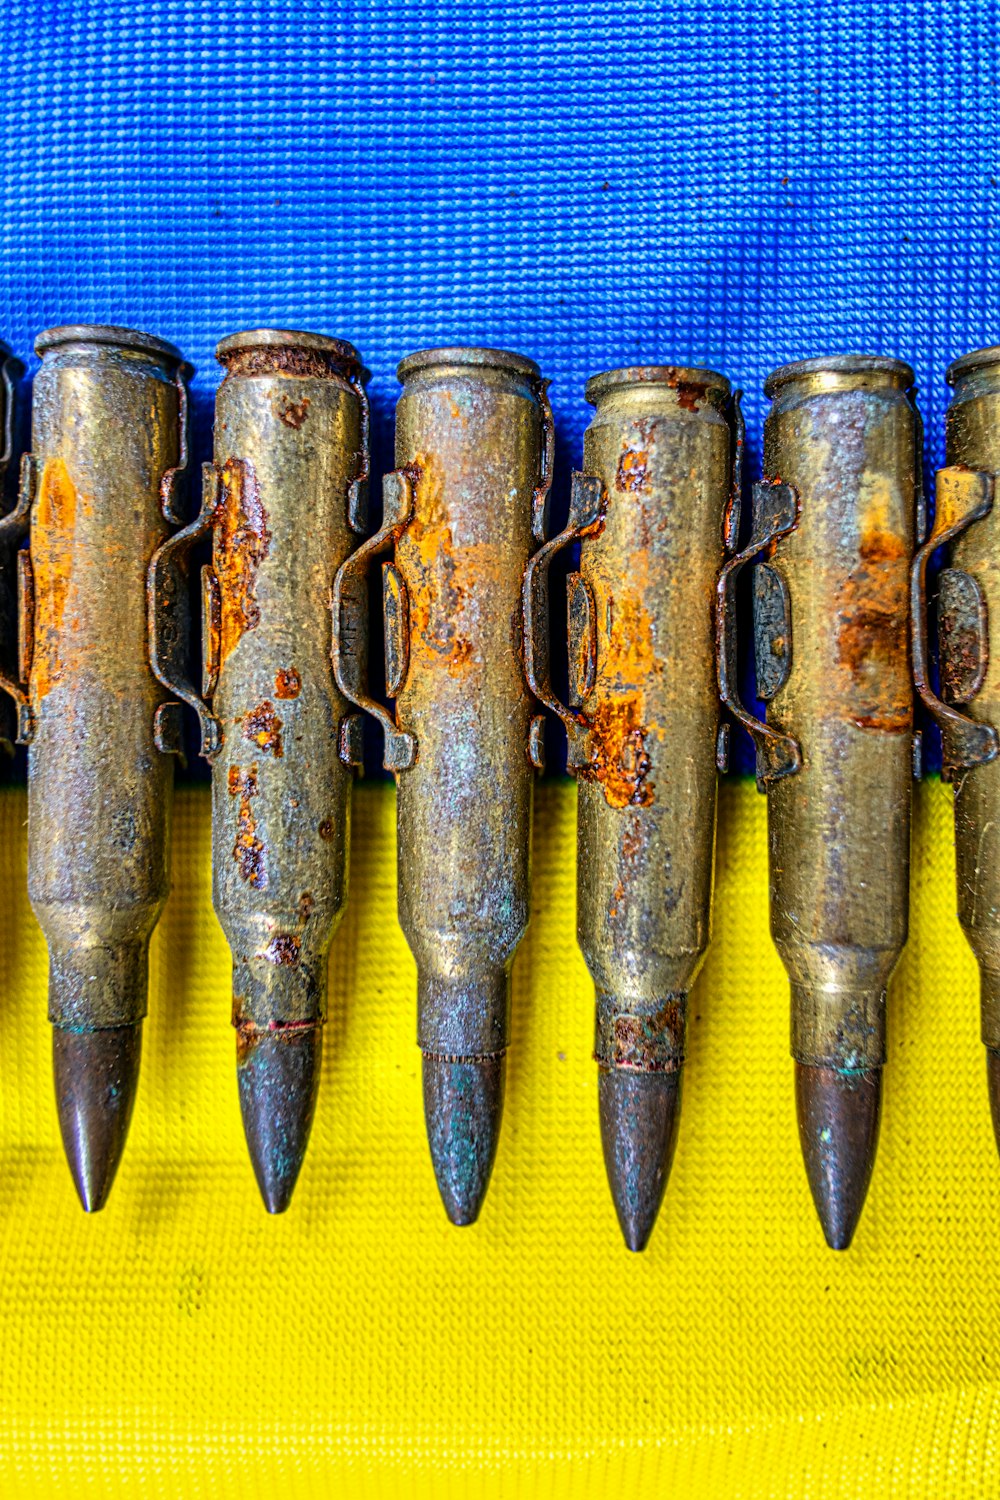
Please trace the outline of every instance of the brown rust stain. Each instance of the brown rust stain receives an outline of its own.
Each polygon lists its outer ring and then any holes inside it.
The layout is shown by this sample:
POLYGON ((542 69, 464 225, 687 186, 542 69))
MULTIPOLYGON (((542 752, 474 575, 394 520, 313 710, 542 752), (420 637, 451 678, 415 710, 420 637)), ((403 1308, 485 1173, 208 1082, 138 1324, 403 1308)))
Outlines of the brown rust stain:
POLYGON ((280 421, 292 430, 299 430, 307 420, 308 412, 311 403, 309 397, 303 397, 299 403, 294 402, 283 396, 278 399, 277 414, 280 421))
POLYGON ((589 762, 578 774, 600 783, 610 806, 619 809, 652 806, 655 786, 649 779, 651 760, 646 743, 660 734, 659 725, 647 719, 646 692, 660 665, 655 649, 653 620, 644 603, 649 573, 649 555, 643 548, 632 558, 627 590, 621 589, 616 597, 608 597, 605 610, 605 638, 599 648, 600 670, 592 707, 587 713, 589 762))
POLYGON ((56 457, 45 465, 39 489, 31 538, 31 553, 35 598, 34 621, 34 647, 31 672, 32 696, 37 705, 58 682, 71 664, 74 643, 67 637, 79 627, 75 619, 63 620, 72 579, 73 552, 77 510, 77 495, 64 460, 56 457))
POLYGON ((333 822, 329 819, 323 819, 318 826, 318 831, 321 838, 326 842, 332 841, 335 835, 335 828, 333 822))
POLYGON ((617 880, 608 909, 609 920, 624 918, 628 904, 628 892, 634 876, 636 861, 644 846, 641 820, 634 813, 624 821, 619 840, 617 880))
POLYGON ((270 941, 263 955, 265 960, 275 965, 295 968, 299 964, 301 945, 301 937, 292 933, 277 933, 270 941))
POLYGON ((299 696, 302 684, 300 675, 297 669, 293 667, 279 669, 275 675, 275 696, 280 700, 292 700, 299 696))
POLYGON ((356 362, 332 351, 317 350, 290 345, 286 346, 266 346, 229 351, 224 357, 226 379, 262 375, 273 375, 296 378, 316 378, 321 379, 340 376, 349 378, 358 374, 359 368, 356 362))
POLYGON ((908 648, 909 614, 908 603, 909 553, 903 538, 897 533, 874 524, 862 532, 858 563, 839 588, 836 606, 836 646, 838 663, 848 676, 848 717, 861 728, 891 733, 907 732, 913 723, 908 648))
POLYGON ((271 538, 267 515, 261 500, 255 472, 251 464, 230 457, 222 468, 220 496, 215 518, 213 563, 220 590, 220 665, 226 661, 247 631, 256 627, 261 618, 256 595, 257 574, 269 553, 271 538))
POLYGON ((232 764, 228 771, 228 792, 231 797, 239 799, 237 834, 233 849, 233 855, 243 879, 258 890, 266 889, 268 882, 265 861, 265 845, 258 836, 257 822, 251 802, 259 795, 257 764, 253 764, 245 769, 232 764))
POLYGON ((640 1016, 623 1014, 614 1018, 614 1054, 616 1065, 643 1070, 657 1067, 655 1058, 663 1053, 665 1041, 671 1050, 679 1053, 683 1050, 684 1034, 684 1005, 676 1000, 671 999, 664 1002, 654 1014, 640 1016))
POLYGON ((681 409, 693 413, 697 412, 701 404, 706 400, 709 388, 708 383, 682 379, 674 372, 668 378, 667 385, 676 392, 678 403, 681 409))
POLYGON ((303 891, 300 895, 298 905, 298 916, 300 924, 304 926, 308 921, 315 906, 315 899, 313 895, 310 891, 303 891))
POLYGON ((488 594, 496 565, 490 566, 494 549, 482 546, 456 547, 445 510, 443 475, 433 455, 419 454, 413 467, 416 475, 415 514, 397 546, 397 558, 404 574, 408 592, 411 660, 436 669, 444 668, 451 677, 461 678, 480 661, 472 641, 463 631, 462 622, 469 599, 488 594))
POLYGON ((269 700, 264 700, 244 714, 242 721, 243 737, 255 744, 264 754, 272 753, 275 758, 283 758, 283 746, 281 733, 282 721, 276 714, 273 703, 269 700))

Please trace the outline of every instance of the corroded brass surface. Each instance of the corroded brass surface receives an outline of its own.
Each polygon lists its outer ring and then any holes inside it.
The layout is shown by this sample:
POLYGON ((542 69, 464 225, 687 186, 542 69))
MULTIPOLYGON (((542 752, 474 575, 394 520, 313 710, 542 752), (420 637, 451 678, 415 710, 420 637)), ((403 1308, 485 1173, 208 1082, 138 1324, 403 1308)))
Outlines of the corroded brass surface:
POLYGON ((722 564, 724 515, 730 496, 732 435, 728 411, 729 382, 707 370, 617 370, 590 380, 587 393, 597 410, 584 438, 584 471, 600 481, 608 497, 603 526, 581 542, 579 575, 571 580, 571 593, 582 590, 593 640, 571 642, 571 656, 592 684, 578 698, 587 734, 575 768, 578 781, 578 938, 598 993, 596 1055, 602 1066, 671 1071, 683 1062, 685 998, 709 944, 715 836, 719 707, 716 689, 713 608, 716 577, 722 564))
MULTIPOLYGON (((959 534, 952 545, 947 576, 970 579, 977 607, 966 611, 966 629, 942 640, 942 678, 949 704, 961 703, 964 717, 1000 730, 1000 508, 995 491, 1000 467, 1000 348, 990 348, 955 361, 947 375, 955 391, 948 409, 948 462, 987 475, 988 494, 984 513, 959 534), (974 661, 972 673, 960 670, 974 661)), ((994 740, 993 755, 984 763, 965 762, 955 766, 955 850, 958 872, 958 915, 981 970, 982 1040, 994 1052, 1000 1051, 1000 765, 994 740)))
POLYGON ((532 514, 540 515, 548 482, 551 431, 543 384, 533 362, 503 351, 444 348, 411 356, 399 366, 404 387, 396 412, 396 474, 388 478, 383 531, 341 573, 335 595, 338 673, 354 701, 376 712, 357 671, 364 595, 354 574, 367 557, 394 542, 394 560, 385 569, 387 678, 397 686, 396 721, 387 720, 386 763, 397 772, 400 921, 418 966, 418 1042, 424 1053, 425 1107, 435 1169, 448 1213, 456 1223, 474 1220, 487 1184, 499 1130, 512 958, 527 924, 533 766, 528 754, 532 701, 523 677, 520 598, 523 572, 533 546, 532 514))
POLYGON ((886 988, 907 935, 911 790, 914 759, 912 691, 909 652, 909 572, 917 541, 921 427, 911 397, 912 371, 898 360, 845 356, 782 367, 764 386, 773 403, 765 424, 764 481, 754 494, 758 504, 783 491, 792 503, 793 526, 773 540, 753 579, 758 692, 768 700, 767 722, 797 748, 790 771, 762 779, 768 795, 771 932, 791 981, 791 1034, 801 1146, 812 1193, 829 1246, 847 1248, 862 1210, 875 1156, 886 1045, 886 988))
POLYGON ((65 1141, 85 1206, 100 1207, 123 1143, 138 1052, 126 1029, 138 1027, 147 1010, 147 944, 168 892, 172 759, 154 743, 154 720, 165 694, 151 673, 146 604, 146 570, 154 550, 167 534, 164 506, 182 458, 183 372, 177 351, 158 340, 117 328, 52 329, 36 341, 43 363, 34 385, 33 452, 26 476, 32 486, 30 547, 32 607, 21 612, 34 626, 28 689, 32 737, 29 755, 29 895, 50 949, 49 1018, 57 1029, 77 1034, 124 1029, 119 1064, 94 1049, 92 1090, 69 1090, 59 1075, 67 1067, 87 1069, 86 1047, 56 1046, 57 1082, 65 1141), (89 1112, 113 1159, 95 1164, 87 1143, 89 1112), (109 1109, 119 1120, 109 1133, 97 1118, 109 1109))
POLYGON ((349 344, 314 335, 259 329, 223 340, 217 354, 226 371, 216 402, 212 567, 208 587, 206 677, 223 742, 213 765, 213 872, 215 909, 233 953, 233 1022, 237 1029, 241 1105, 258 1178, 270 1209, 285 1207, 305 1149, 318 1079, 320 1029, 326 1017, 328 949, 345 900, 351 771, 338 754, 339 727, 347 707, 334 681, 331 660, 330 592, 334 573, 355 544, 349 519, 351 487, 367 478, 367 420, 359 356, 349 344))
POLYGON ((774 401, 765 425, 764 476, 793 486, 798 500, 798 523, 775 546, 768 565, 783 583, 789 603, 790 663, 786 680, 768 702, 767 721, 801 743, 802 768, 768 787, 772 935, 792 982, 792 1051, 798 1062, 844 1070, 868 1070, 885 1061, 885 989, 907 936, 913 714, 908 643, 908 576, 915 543, 916 430, 909 368, 896 360, 844 357, 785 367, 771 375, 765 388, 774 401))

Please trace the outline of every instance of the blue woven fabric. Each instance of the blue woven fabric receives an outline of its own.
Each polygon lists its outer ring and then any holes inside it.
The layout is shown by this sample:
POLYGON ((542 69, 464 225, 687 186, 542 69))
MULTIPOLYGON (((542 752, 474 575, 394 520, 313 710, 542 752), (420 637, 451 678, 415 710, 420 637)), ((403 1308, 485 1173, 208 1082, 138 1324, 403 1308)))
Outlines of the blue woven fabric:
POLYGON ((699 3, 485 0, 478 4, 235 0, 79 0, 62 3, 7 0, 0 72, 5 108, 0 333, 25 357, 39 328, 61 321, 114 321, 143 327, 176 341, 195 363, 196 459, 209 452, 215 340, 226 332, 263 323, 317 329, 354 340, 372 370, 377 470, 389 466, 396 360, 408 350, 446 341, 499 343, 533 355, 553 381, 562 497, 587 418, 583 381, 596 369, 634 361, 710 363, 745 388, 751 475, 759 469, 764 374, 785 359, 853 348, 905 356, 918 371, 931 466, 943 457, 944 368, 953 355, 997 339, 997 25, 991 0, 699 3))

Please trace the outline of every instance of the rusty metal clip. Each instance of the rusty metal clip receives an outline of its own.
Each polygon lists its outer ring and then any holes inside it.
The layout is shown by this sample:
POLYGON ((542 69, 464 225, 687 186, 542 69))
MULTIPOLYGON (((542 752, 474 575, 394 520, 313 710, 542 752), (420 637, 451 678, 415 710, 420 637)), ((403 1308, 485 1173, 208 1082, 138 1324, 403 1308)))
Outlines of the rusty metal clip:
MULTIPOLYGON (((151 669, 159 682, 196 712, 201 729, 201 755, 210 761, 222 746, 221 726, 188 676, 191 629, 191 611, 189 583, 190 553, 194 544, 211 531, 218 503, 220 478, 214 463, 203 464, 202 504, 195 520, 167 538, 153 554, 147 573, 147 602, 151 669)), ((180 703, 169 701, 159 705, 154 718, 154 740, 161 753, 180 753, 182 744, 180 703)), ((166 473, 160 487, 164 516, 176 523, 176 476, 181 468, 166 473)), ((186 445, 182 441, 182 459, 186 460, 186 445)))
MULTIPOLYGON (((557 715, 565 727, 568 743, 567 765, 571 771, 587 762, 586 744, 589 724, 581 709, 566 706, 557 698, 551 682, 549 640, 549 576, 552 560, 561 549, 585 537, 599 535, 603 528, 608 502, 607 492, 601 480, 595 476, 573 473, 568 522, 564 530, 543 544, 530 558, 525 571, 522 597, 524 630, 525 672, 529 687, 539 701, 557 715)), ((544 769, 540 719, 533 722, 528 754, 538 770, 544 769)))
MULTIPOLYGON (((408 469, 400 469, 384 476, 382 528, 347 557, 335 575, 331 600, 332 622, 332 658, 335 680, 342 695, 360 710, 368 712, 381 724, 384 735, 384 765, 387 770, 402 771, 415 764, 417 747, 414 735, 398 729, 389 713, 369 695, 367 681, 368 633, 368 604, 367 571, 371 560, 394 543, 412 517, 414 476, 408 469)), ((348 764, 360 763, 360 715, 351 714, 340 725, 340 754, 348 764)))
POLYGON ((549 381, 543 379, 536 382, 535 393, 540 407, 542 426, 542 444, 538 483, 533 493, 532 508, 532 533, 536 541, 544 542, 547 534, 548 506, 554 460, 554 419, 550 402, 547 395, 549 381))
MULTIPOLYGON (((910 598, 914 682, 921 700, 940 728, 942 740, 942 781, 952 781, 956 772, 995 760, 1000 745, 994 726, 965 716, 935 694, 930 682, 927 621, 926 575, 930 557, 937 548, 955 539, 975 522, 988 514, 993 506, 994 475, 955 464, 937 471, 935 515, 930 535, 916 553, 911 567, 910 598)), ((979 625, 978 610, 966 622, 974 632, 979 625)))
POLYGON ((741 402, 742 390, 736 389, 732 392, 729 402, 729 414, 732 439, 730 492, 724 514, 724 531, 723 536, 726 553, 731 554, 737 546, 740 526, 742 503, 742 484, 746 429, 741 402))
POLYGON ((796 491, 789 484, 765 480, 753 485, 753 524, 748 546, 726 562, 718 578, 716 601, 717 672, 720 697, 733 716, 753 738, 756 749, 756 772, 758 789, 764 791, 770 783, 801 769, 801 748, 793 737, 778 731, 749 712, 742 703, 738 692, 736 593, 737 580, 742 568, 795 528, 798 515, 796 491))
MULTIPOLYGON (((28 690, 34 641, 34 602, 33 575, 28 551, 22 549, 17 552, 17 582, 18 604, 16 677, 8 676, 0 665, 0 690, 6 691, 16 705, 17 717, 17 744, 29 744, 35 728, 29 701, 28 690)), ((0 517, 0 547, 17 547, 28 531, 31 511, 36 492, 37 470, 33 456, 28 452, 22 457, 17 502, 7 515, 0 517)), ((12 430, 7 430, 4 443, 12 441, 12 430)), ((9 461, 9 451, 4 454, 3 462, 9 461)), ((7 361, 4 367, 3 377, 6 382, 7 361)))
POLYGON ((357 455, 357 471, 348 488, 347 505, 348 526, 354 533, 363 535, 367 531, 369 514, 370 440, 370 404, 364 381, 364 372, 360 371, 350 378, 350 383, 359 401, 361 420, 360 450, 357 455))

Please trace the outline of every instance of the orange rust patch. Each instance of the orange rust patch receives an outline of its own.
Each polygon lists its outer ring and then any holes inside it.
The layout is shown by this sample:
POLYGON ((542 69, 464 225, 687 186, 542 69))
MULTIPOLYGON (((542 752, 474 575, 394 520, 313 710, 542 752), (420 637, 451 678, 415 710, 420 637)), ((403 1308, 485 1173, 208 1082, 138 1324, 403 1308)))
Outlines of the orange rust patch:
POLYGON ((420 454, 414 466, 417 475, 415 515, 396 549, 408 591, 411 658, 437 668, 444 667, 452 677, 461 677, 478 661, 473 644, 460 630, 466 599, 474 592, 487 593, 493 576, 488 561, 490 549, 471 547, 456 549, 444 508, 442 475, 432 455, 420 454))
MULTIPOLYGON (((64 633, 64 614, 72 577, 73 547, 76 521, 77 495, 64 460, 56 458, 45 465, 39 490, 31 542, 35 598, 34 627, 35 635, 31 674, 31 685, 34 702, 39 703, 62 678, 72 646, 64 633)), ((72 617, 68 622, 68 634, 78 629, 79 621, 72 617)))
POLYGON ((909 556, 903 538, 892 532, 872 527, 862 535, 859 561, 839 590, 836 615, 836 644, 838 664, 849 674, 850 718, 860 727, 898 734, 909 730, 912 723, 912 700, 909 672, 908 637, 909 624, 908 593, 909 556))
POLYGON ((264 952, 263 957, 270 963, 281 966, 297 967, 299 962, 301 943, 301 938, 297 935, 289 933, 279 933, 272 938, 264 952))
POLYGON ((280 397, 277 412, 280 421, 288 427, 294 430, 299 430, 307 419, 310 402, 309 397, 305 397, 298 403, 292 402, 286 397, 280 397))
POLYGON ((256 597, 257 573, 268 555, 271 539, 267 516, 260 498, 255 472, 251 464, 231 458, 222 466, 221 491, 215 518, 213 561, 220 592, 220 665, 228 659, 245 632, 259 624, 260 612, 256 597))
POLYGON ((647 478, 649 454, 647 449, 638 449, 626 448, 621 454, 617 468, 615 481, 617 489, 624 492, 634 492, 642 489, 645 485, 647 478))
POLYGON ((648 573, 648 554, 642 549, 633 557, 630 572, 630 591, 606 601, 607 636, 599 649, 600 670, 593 708, 588 712, 590 763, 579 773, 600 783, 611 807, 651 806, 654 800, 653 783, 648 780, 651 762, 646 746, 648 737, 659 733, 657 724, 646 721, 646 689, 660 665, 655 650, 652 619, 643 601, 648 573))
POLYGON ((653 785, 647 780, 652 761, 645 748, 647 729, 641 722, 639 701, 633 696, 607 699, 597 704, 589 716, 590 736, 590 762, 579 774, 599 782, 610 806, 621 809, 631 806, 649 807, 654 801, 653 785))
POLYGON ((251 803, 259 793, 257 764, 253 764, 244 771, 239 765, 230 765, 228 772, 228 792, 230 796, 239 799, 237 836, 233 849, 233 856, 239 868, 242 878, 257 889, 264 890, 268 883, 265 862, 265 846, 257 835, 257 825, 251 803))
POLYGON ((277 758, 283 758, 283 747, 281 733, 282 721, 275 712, 273 703, 269 700, 264 700, 244 715, 242 721, 244 737, 259 747, 264 754, 271 753, 277 758))
POLYGON ((301 691, 301 678, 299 672, 293 667, 279 669, 275 676, 275 696, 280 700, 289 700, 297 698, 301 691))

